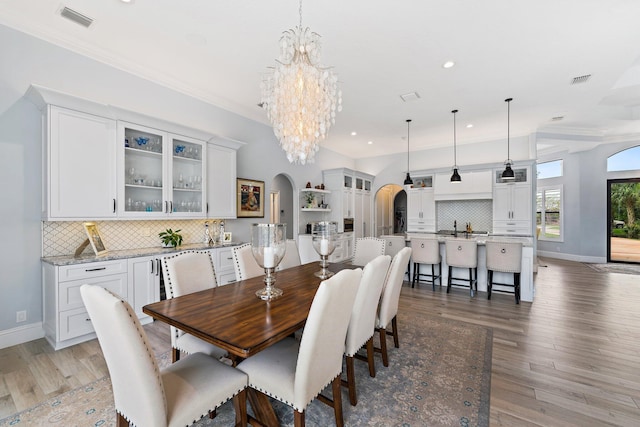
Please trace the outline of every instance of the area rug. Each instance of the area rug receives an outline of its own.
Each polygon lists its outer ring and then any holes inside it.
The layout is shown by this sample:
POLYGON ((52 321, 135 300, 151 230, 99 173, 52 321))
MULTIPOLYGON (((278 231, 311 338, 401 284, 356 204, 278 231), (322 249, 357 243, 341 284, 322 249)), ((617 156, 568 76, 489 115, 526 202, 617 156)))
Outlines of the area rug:
MULTIPOLYGON (((380 355, 376 355, 376 378, 369 377, 367 363, 356 361, 358 404, 354 407, 349 404, 347 393, 343 388, 343 403, 345 426, 399 426, 406 427, 429 426, 488 426, 492 346, 492 329, 438 317, 401 314, 398 320, 400 335, 400 349, 393 348, 393 339, 389 339, 389 367, 382 366, 380 355)), ((63 426, 68 427, 115 426, 115 414, 110 379, 104 378, 88 385, 68 392, 0 421, 0 427, 13 426, 63 426)), ((324 426, 335 425, 333 409, 315 400, 307 409, 306 420, 307 426, 324 426)), ((215 419, 204 418, 193 426, 230 426, 234 424, 234 413, 232 403, 228 402, 219 408, 215 419)), ((293 414, 292 409, 276 401, 271 401, 282 426, 293 426, 293 414)), ((160 362, 161 367, 169 363, 168 356, 162 355, 160 362)), ((325 394, 330 396, 330 390, 325 390, 325 394)))
POLYGON ((584 263, 588 266, 594 270, 600 272, 614 273, 633 274, 640 274, 640 264, 616 263, 597 264, 593 263, 584 263))

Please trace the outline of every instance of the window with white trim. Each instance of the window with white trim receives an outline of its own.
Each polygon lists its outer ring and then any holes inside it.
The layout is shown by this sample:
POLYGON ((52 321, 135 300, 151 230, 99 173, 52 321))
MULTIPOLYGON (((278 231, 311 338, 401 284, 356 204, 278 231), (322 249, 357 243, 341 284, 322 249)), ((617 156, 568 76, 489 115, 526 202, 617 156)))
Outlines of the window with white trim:
POLYGON ((536 206, 536 221, 538 232, 538 240, 563 241, 563 192, 562 186, 554 186, 552 187, 540 187, 537 189, 536 206))

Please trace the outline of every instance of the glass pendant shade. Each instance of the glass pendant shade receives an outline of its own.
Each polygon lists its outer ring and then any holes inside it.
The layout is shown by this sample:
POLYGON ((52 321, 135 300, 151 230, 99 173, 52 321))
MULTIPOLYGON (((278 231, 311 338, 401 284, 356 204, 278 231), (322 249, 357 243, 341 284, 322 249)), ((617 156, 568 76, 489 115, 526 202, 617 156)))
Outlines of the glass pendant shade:
POLYGON ((409 130, 411 119, 406 119, 407 125, 407 172, 406 177, 404 181, 404 185, 413 185, 413 181, 410 175, 409 162, 409 130))
POLYGON ((508 108, 508 118, 507 122, 508 126, 507 133, 507 142, 508 154, 507 159, 505 162, 505 169, 501 176, 502 180, 515 180, 515 175, 512 166, 513 162, 510 158, 510 102, 514 99, 508 98, 504 100, 507 102, 508 108))
POLYGON ((342 108, 342 94, 338 87, 338 76, 329 68, 320 65, 320 35, 302 26, 302 5, 300 0, 300 25, 283 33, 280 42, 280 55, 275 65, 265 74, 261 87, 262 96, 261 105, 266 111, 276 136, 291 163, 312 163, 319 148, 319 143, 327 137, 329 129, 335 122, 336 111, 340 112, 342 108))
POLYGON ((455 183, 460 183, 461 181, 461 177, 458 171, 457 163, 456 142, 456 114, 459 110, 452 110, 452 112, 454 120, 453 132, 454 140, 454 162, 453 171, 452 175, 450 179, 450 182, 455 183))

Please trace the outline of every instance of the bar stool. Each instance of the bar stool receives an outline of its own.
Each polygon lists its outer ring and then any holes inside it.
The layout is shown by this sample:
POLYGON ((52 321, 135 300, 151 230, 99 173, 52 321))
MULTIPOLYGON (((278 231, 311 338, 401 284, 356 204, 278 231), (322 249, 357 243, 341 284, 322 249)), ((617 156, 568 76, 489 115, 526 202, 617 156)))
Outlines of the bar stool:
POLYGON ((412 258, 414 265, 412 288, 415 287, 416 279, 419 285, 421 276, 423 276, 427 278, 426 282, 432 284, 432 288, 435 292, 435 282, 438 278, 440 281, 440 288, 442 284, 442 280, 441 276, 442 272, 441 259, 439 247, 439 241, 435 239, 417 238, 412 238, 411 242, 412 254, 412 258), (420 273, 420 268, 421 264, 431 265, 431 274, 420 273), (438 275, 435 274, 435 265, 438 264, 438 275))
MULTIPOLYGON (((392 258, 406 246, 406 236, 390 235, 383 235, 378 238, 385 240, 385 255, 390 255, 392 258)), ((411 280, 409 265, 408 263, 405 275, 407 276, 407 280, 411 280)))
MULTIPOLYGON (((493 271, 508 273, 513 273, 513 284, 499 283, 494 283, 501 286, 513 287, 514 291, 516 304, 520 303, 520 278, 522 258, 522 244, 513 242, 505 243, 488 241, 486 244, 486 264, 488 272, 488 299, 491 299, 492 288, 493 284, 493 271)), ((510 291, 498 290, 496 291, 512 293, 510 291)))
POLYGON ((449 293, 452 283, 452 279, 458 281, 468 282, 468 285, 464 284, 456 283, 452 285, 469 287, 470 289, 470 296, 474 297, 474 285, 477 292, 477 243, 475 240, 457 239, 452 239, 445 242, 446 261, 448 266, 448 274, 447 293, 449 293), (464 268, 469 270, 469 278, 464 278, 452 277, 453 268, 464 268))

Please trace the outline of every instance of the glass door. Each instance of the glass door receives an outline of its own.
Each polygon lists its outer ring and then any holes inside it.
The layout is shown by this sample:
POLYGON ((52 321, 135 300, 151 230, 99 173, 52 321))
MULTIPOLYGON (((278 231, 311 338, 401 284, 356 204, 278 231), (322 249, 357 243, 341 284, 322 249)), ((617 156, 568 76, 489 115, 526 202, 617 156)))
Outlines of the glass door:
POLYGON ((202 217, 205 208, 203 197, 205 184, 203 159, 205 155, 204 151, 206 146, 204 142, 180 136, 171 136, 171 164, 172 186, 172 195, 170 198, 172 206, 172 212, 177 214, 182 217, 202 217))
POLYGON ((632 178, 630 179, 613 179, 607 181, 608 193, 608 226, 607 257, 609 262, 640 263, 640 178, 632 178))
POLYGON ((160 216, 164 214, 168 206, 163 191, 165 178, 164 173, 163 161, 165 137, 163 133, 154 129, 127 125, 123 125, 122 130, 124 142, 124 198, 120 198, 120 210, 128 215, 137 217, 160 216))

